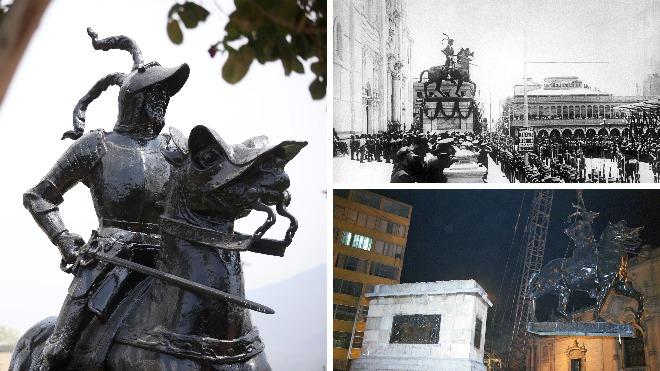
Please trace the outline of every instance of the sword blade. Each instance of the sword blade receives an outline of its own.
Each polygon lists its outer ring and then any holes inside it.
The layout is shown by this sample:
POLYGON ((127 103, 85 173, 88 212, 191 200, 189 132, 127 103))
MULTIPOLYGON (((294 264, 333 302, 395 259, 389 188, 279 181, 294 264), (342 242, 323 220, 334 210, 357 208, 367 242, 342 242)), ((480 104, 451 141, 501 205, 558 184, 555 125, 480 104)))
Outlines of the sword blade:
POLYGON ((264 305, 249 300, 239 296, 230 294, 208 286, 174 275, 167 273, 133 262, 117 257, 109 255, 96 251, 87 251, 88 254, 101 261, 119 266, 147 275, 188 290, 210 297, 223 300, 246 308, 252 310, 268 314, 274 314, 274 310, 264 305))

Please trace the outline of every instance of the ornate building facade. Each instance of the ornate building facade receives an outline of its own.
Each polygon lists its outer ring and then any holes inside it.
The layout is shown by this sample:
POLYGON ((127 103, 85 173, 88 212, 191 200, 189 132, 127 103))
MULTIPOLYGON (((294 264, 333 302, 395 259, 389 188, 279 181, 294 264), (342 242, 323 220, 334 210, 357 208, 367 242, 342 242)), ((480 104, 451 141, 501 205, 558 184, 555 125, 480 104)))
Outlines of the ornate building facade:
POLYGON ((393 128, 411 128, 413 109, 411 63, 411 48, 412 42, 407 25, 407 14, 404 0, 362 0, 342 1, 334 0, 333 36, 333 95, 334 108, 333 113, 334 130, 342 137, 352 134, 375 133, 393 128))
POLYGON ((520 128, 524 128, 524 91, 527 90, 528 104, 528 123, 538 136, 576 136, 589 137, 597 135, 623 135, 627 128, 627 124, 622 114, 612 108, 620 105, 643 101, 651 98, 642 96, 615 96, 590 87, 582 82, 578 77, 545 77, 543 85, 529 80, 514 86, 514 95, 505 101, 503 116, 508 121, 511 135, 516 136, 520 128))
MULTIPOLYGON (((644 314, 640 325, 635 323, 634 313, 636 306, 635 300, 617 295, 610 295, 607 299, 601 314, 607 320, 623 323, 633 323, 634 338, 625 338, 594 336, 532 336, 527 353, 527 369, 542 371, 578 371, 591 370, 614 371, 647 371, 660 370, 660 248, 649 250, 643 250, 639 256, 631 260, 628 274, 633 284, 645 297, 644 314)), ((587 310, 575 315, 577 321, 591 321, 593 310, 587 310)))

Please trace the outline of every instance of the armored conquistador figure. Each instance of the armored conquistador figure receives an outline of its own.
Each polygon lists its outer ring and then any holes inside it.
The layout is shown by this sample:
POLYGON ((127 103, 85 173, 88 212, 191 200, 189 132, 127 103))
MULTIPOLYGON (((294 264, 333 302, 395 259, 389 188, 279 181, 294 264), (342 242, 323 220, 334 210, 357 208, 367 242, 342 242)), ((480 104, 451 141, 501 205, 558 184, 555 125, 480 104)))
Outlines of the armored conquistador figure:
POLYGON ((446 58, 445 65, 445 69, 454 68, 455 62, 455 56, 453 46, 454 39, 449 38, 446 47, 442 50, 443 54, 445 54, 446 58))
POLYGON ((94 49, 119 49, 129 51, 133 58, 133 68, 129 74, 115 73, 104 77, 79 101, 74 110, 74 129, 63 135, 75 141, 42 180, 24 195, 25 206, 62 255, 61 269, 75 275, 59 316, 46 318, 33 326, 19 339, 12 354, 10 371, 55 370, 115 371, 132 370, 162 370, 271 371, 257 327, 252 324, 250 310, 274 315, 274 310, 245 298, 241 253, 249 252, 282 257, 298 229, 297 219, 286 209, 291 201, 289 177, 284 168, 308 142, 288 140, 270 146, 266 136, 256 136, 234 145, 227 144, 213 129, 198 124, 187 137, 172 127, 169 134, 160 134, 169 100, 186 82, 190 71, 186 63, 174 68, 165 68, 154 62, 145 64, 136 43, 125 35, 99 40, 92 30, 88 29, 94 49), (65 193, 80 181, 90 189, 99 223, 88 242, 66 228, 58 209, 65 193), (112 84, 120 86, 118 117, 113 131, 94 130, 84 134, 86 107, 112 84), (250 234, 235 231, 234 222, 253 211, 267 214, 265 221, 250 234), (276 223, 277 215, 289 219, 289 225, 282 240, 266 238, 265 233, 276 223))
POLYGON ((188 64, 166 69, 155 62, 144 64, 140 50, 132 40, 123 36, 98 40, 95 32, 87 29, 96 50, 122 49, 130 52, 133 58, 133 68, 129 74, 118 73, 110 74, 98 82, 79 102, 74 111, 74 129, 63 136, 76 140, 37 185, 24 194, 24 204, 39 225, 62 254, 62 268, 75 275, 59 315, 55 329, 44 347, 42 370, 55 369, 68 359, 81 330, 94 314, 103 320, 116 302, 116 296, 140 278, 127 269, 96 262, 91 263, 77 258, 79 248, 85 243, 79 235, 68 230, 61 218, 58 207, 67 191, 82 181, 90 190, 100 226, 87 243, 111 255, 151 265, 160 243, 158 219, 162 211, 166 184, 170 175, 170 165, 163 156, 163 151, 169 150, 170 136, 160 134, 169 99, 179 91, 189 76, 188 64), (113 131, 94 130, 84 134, 85 112, 88 104, 111 85, 120 86, 117 122, 113 131))

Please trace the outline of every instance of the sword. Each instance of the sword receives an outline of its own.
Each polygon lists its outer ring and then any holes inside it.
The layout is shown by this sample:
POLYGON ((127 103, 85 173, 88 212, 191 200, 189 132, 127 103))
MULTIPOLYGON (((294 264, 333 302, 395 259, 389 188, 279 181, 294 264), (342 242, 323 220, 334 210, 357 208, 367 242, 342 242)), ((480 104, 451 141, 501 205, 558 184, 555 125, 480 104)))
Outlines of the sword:
POLYGON ((152 277, 202 295, 217 299, 220 299, 228 302, 248 309, 267 314, 274 314, 274 310, 264 305, 249 300, 239 296, 227 293, 211 287, 171 274, 127 260, 83 247, 80 255, 85 255, 107 263, 126 268, 152 277))

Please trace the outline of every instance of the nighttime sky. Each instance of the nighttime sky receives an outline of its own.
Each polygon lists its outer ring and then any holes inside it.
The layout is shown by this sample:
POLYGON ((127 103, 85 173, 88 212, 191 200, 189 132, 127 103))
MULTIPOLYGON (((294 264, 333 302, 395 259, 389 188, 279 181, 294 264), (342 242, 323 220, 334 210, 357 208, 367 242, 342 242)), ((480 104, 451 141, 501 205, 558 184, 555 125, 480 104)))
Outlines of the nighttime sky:
MULTIPOLYGON (((488 293, 489 297, 496 305, 498 292, 521 203, 524 193, 525 198, 513 252, 512 260, 520 247, 520 239, 525 226, 534 190, 374 190, 372 191, 412 205, 413 211, 401 279, 402 282, 416 282, 463 279, 475 279, 488 293)), ((660 219, 660 190, 585 190, 583 194, 587 208, 600 213, 594 224, 595 235, 599 237, 607 222, 625 219, 629 226, 644 226, 641 236, 644 244, 660 247, 660 229, 655 227, 660 219)), ((568 215, 573 211, 572 204, 576 198, 575 190, 555 190, 544 261, 564 257, 569 240, 563 233, 568 215)))

